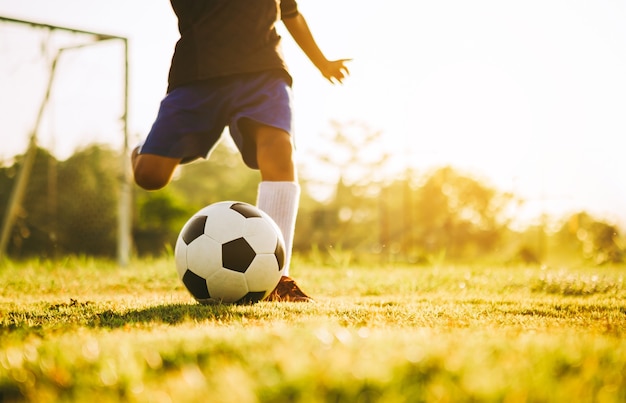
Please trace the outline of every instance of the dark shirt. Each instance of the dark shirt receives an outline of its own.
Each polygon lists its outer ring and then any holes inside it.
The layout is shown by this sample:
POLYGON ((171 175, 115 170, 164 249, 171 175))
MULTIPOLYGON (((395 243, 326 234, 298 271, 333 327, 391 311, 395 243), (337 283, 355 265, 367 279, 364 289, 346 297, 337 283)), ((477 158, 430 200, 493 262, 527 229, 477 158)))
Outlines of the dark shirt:
POLYGON ((296 0, 169 0, 178 19, 178 27, 181 36, 176 45, 170 68, 168 91, 178 86, 202 80, 238 74, 274 70, 281 71, 291 84, 291 79, 281 53, 280 44, 280 37, 276 31, 275 24, 279 19, 296 16, 298 12, 296 0))

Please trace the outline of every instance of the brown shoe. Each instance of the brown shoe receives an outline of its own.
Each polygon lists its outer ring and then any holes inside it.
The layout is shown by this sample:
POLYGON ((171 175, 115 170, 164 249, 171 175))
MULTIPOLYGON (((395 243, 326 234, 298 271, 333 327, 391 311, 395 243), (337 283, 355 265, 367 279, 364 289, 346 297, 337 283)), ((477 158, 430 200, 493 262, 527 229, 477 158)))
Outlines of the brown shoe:
POLYGON ((288 302, 314 302, 314 300, 304 293, 298 286, 294 280, 287 276, 282 276, 277 286, 265 299, 265 301, 288 302))

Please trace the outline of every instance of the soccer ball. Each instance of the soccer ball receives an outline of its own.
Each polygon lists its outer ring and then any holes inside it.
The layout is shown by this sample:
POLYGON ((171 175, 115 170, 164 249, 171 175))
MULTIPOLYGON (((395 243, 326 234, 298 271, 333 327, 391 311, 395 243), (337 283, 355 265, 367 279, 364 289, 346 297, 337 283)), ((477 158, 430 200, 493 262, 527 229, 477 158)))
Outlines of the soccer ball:
POLYGON ((266 213, 251 205, 243 202, 227 201, 212 204, 200 210, 187 221, 180 232, 175 247, 175 260, 179 277, 193 297, 200 303, 255 303, 267 297, 277 285, 284 270, 285 250, 283 237, 277 225, 266 213))

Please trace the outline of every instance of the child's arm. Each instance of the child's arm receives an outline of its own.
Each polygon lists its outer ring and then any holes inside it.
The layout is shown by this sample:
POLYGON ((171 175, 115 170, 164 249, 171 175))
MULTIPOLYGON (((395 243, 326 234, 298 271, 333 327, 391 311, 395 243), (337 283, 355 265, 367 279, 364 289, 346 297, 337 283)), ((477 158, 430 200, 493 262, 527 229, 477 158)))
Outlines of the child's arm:
POLYGON ((299 46, 315 66, 319 69, 323 76, 332 83, 338 82, 341 83, 344 78, 349 74, 349 70, 344 64, 351 59, 343 59, 331 61, 327 60, 316 43, 305 19, 300 13, 294 17, 282 19, 288 31, 299 46))

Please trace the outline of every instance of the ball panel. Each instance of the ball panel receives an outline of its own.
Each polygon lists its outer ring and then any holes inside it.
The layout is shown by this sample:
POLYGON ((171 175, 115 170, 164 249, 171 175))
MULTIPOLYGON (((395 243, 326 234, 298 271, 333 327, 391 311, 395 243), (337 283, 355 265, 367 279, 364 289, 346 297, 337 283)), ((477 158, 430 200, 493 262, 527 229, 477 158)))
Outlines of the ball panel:
POLYGON ((275 231, 282 240, 284 241, 282 232, 276 223, 270 215, 265 212, 261 210, 259 210, 263 219, 264 219, 273 227, 275 231))
POLYGON ((234 202, 229 208, 241 214, 244 218, 261 217, 261 213, 258 208, 247 203, 239 202, 234 202))
POLYGON ((209 277, 206 280, 208 290, 212 298, 220 300, 226 303, 232 303, 237 301, 247 294, 249 291, 245 277, 243 273, 223 269, 217 271, 209 277))
POLYGON ((207 278, 216 271, 221 268, 222 264, 221 253, 221 245, 212 239, 204 235, 194 240, 192 243, 187 246, 186 253, 186 268, 189 269, 198 275, 207 278))
POLYGON ((277 243, 274 251, 274 255, 278 263, 278 265, 281 270, 284 268, 286 256, 284 242, 282 242, 282 239, 279 239, 277 243))
POLYGON ((207 210, 207 221, 204 230, 205 234, 220 243, 224 243, 240 237, 243 232, 246 218, 237 212, 228 208, 227 205, 219 204, 215 209, 207 210))
POLYGON ((180 234, 184 242, 188 245, 198 237, 204 234, 204 230, 207 219, 207 217, 203 215, 192 217, 185 225, 180 234))
POLYGON ((187 269, 187 245, 184 241, 180 235, 176 242, 174 251, 175 263, 180 280, 182 279, 187 269))
POLYGON ((276 246, 276 243, 279 236, 275 229, 269 221, 261 217, 256 218, 249 218, 245 223, 243 235, 253 249, 257 253, 273 253, 276 246))
POLYGON ((219 210, 228 209, 232 202, 226 202, 222 201, 224 202, 217 202, 206 206, 199 210, 195 215, 209 215, 210 212, 215 210, 219 210))
POLYGON ((183 282, 191 294, 198 300, 205 300, 211 298, 208 289, 207 283, 205 279, 189 270, 187 270, 182 277, 183 282))
POLYGON ((257 255, 250 265, 245 275, 250 291, 265 291, 270 292, 275 288, 279 281, 283 271, 279 266, 274 255, 272 254, 263 254, 261 255, 257 255))
POLYGON ((248 267, 255 257, 256 253, 244 238, 239 238, 223 244, 221 248, 222 262, 222 266, 223 268, 243 273, 248 269, 248 267))

